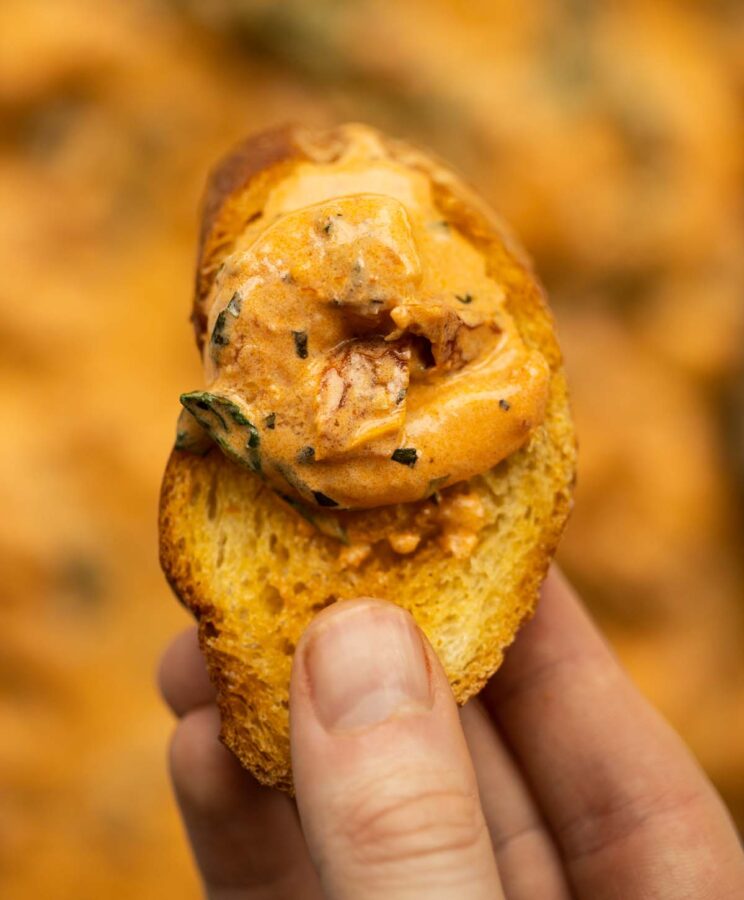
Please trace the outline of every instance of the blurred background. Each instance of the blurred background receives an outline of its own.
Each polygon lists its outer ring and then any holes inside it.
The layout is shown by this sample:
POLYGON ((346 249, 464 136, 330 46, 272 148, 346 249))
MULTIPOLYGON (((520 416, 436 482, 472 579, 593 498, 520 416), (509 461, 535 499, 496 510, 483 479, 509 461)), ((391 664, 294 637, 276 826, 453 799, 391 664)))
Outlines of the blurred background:
POLYGON ((683 734, 744 826, 744 241, 744 5, 733 0, 593 2, 589 0, 282 0, 1 0, 0 5, 0 543, 0 892, 4 898, 197 898, 198 888, 167 786, 164 749, 171 724, 152 687, 156 659, 167 639, 189 621, 165 586, 157 564, 156 509, 160 477, 172 441, 179 391, 200 385, 200 369, 188 321, 199 196, 209 164, 246 132, 288 120, 319 124, 361 119, 436 150, 455 164, 511 222, 530 251, 550 292, 568 365, 581 447, 577 506, 559 555, 640 687, 683 734))

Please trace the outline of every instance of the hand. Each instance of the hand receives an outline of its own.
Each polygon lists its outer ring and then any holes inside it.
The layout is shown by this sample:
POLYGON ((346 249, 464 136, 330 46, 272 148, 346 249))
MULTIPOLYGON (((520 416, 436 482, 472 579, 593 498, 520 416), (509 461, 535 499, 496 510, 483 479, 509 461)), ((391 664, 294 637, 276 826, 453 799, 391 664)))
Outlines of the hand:
POLYGON ((744 897, 744 864, 735 831, 718 796, 680 740, 634 689, 561 576, 554 572, 547 580, 536 616, 522 629, 503 666, 479 697, 458 712, 439 662, 408 614, 391 604, 367 599, 328 607, 310 626, 297 647, 291 685, 291 742, 297 800, 259 786, 218 741, 219 717, 193 629, 178 637, 165 654, 161 671, 162 693, 180 720, 171 745, 171 768, 176 794, 210 900, 266 900, 280 898, 351 900, 438 898, 541 900, 575 897, 591 900, 727 900, 744 897))

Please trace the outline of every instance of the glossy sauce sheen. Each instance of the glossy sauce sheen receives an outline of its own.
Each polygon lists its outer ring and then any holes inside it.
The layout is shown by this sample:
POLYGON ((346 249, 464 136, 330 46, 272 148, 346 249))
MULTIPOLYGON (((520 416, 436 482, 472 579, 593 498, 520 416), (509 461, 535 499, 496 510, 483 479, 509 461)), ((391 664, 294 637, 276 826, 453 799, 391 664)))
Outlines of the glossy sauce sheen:
POLYGON ((324 507, 367 508, 418 500, 445 486, 486 471, 520 447, 544 415, 550 372, 541 354, 526 348, 504 306, 504 290, 486 271, 484 256, 443 218, 433 201, 427 176, 383 157, 370 142, 361 142, 332 164, 300 163, 271 193, 260 218, 248 224, 217 276, 210 298, 209 335, 203 355, 209 392, 231 402, 252 425, 262 475, 280 492, 324 507))

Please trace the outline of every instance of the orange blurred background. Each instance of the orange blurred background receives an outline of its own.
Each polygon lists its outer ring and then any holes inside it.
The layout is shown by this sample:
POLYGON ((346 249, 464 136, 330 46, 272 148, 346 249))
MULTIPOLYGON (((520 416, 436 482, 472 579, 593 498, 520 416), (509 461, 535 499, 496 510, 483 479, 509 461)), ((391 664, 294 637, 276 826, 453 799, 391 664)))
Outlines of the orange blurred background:
POLYGON ((0 380, 4 396, 0 427, 0 565, 3 571, 0 671, 0 893, 5 898, 197 898, 199 890, 167 785, 164 750, 171 725, 152 685, 157 656, 170 635, 188 623, 158 571, 155 520, 159 481, 174 432, 178 392, 200 384, 200 369, 188 322, 198 199, 207 168, 232 142, 250 131, 290 119, 317 125, 358 118, 430 147, 457 165, 515 226, 549 288, 567 360, 581 445, 578 503, 559 555, 638 684, 683 734, 744 826, 744 256, 744 5, 734 2, 542 0, 282 0, 4 0, 0 6, 0 380))

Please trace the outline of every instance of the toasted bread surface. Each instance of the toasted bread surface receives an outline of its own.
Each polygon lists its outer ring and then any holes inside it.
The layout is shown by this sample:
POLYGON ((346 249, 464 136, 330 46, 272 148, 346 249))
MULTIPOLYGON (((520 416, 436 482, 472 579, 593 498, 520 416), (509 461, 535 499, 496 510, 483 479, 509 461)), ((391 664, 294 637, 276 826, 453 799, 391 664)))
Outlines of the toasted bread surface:
MULTIPOLYGON (((525 446, 490 471, 471 480, 465 489, 478 500, 484 517, 473 549, 467 556, 452 556, 434 539, 424 540, 412 554, 397 555, 385 540, 377 541, 364 559, 352 562, 340 541, 318 530, 278 497, 255 474, 237 466, 215 448, 201 456, 181 450, 172 451, 163 482, 160 510, 160 560, 171 586, 198 619, 200 641, 217 694, 222 717, 222 738, 260 782, 292 791, 288 702, 292 655, 300 635, 314 615, 328 604, 366 595, 389 600, 409 609, 439 655, 459 704, 476 694, 498 667, 522 620, 532 613, 540 586, 569 513, 575 470, 575 441, 559 347, 545 297, 522 251, 492 211, 443 164, 401 142, 382 139, 388 156, 426 173, 443 216, 478 246, 507 293, 507 307, 527 345, 541 350, 552 370, 546 417, 525 446)), ((210 282, 246 221, 260 211, 270 190, 301 160, 331 161, 368 128, 347 125, 321 134, 290 127, 261 135, 243 144, 212 173, 204 203, 193 317, 199 346, 203 344, 210 282)), ((371 525, 383 514, 391 521, 409 516, 425 502, 363 513, 371 525)))

